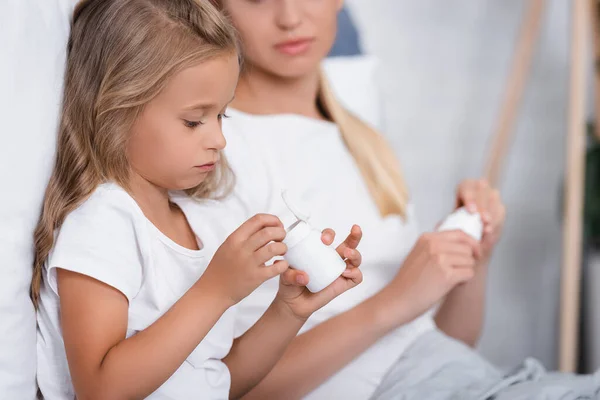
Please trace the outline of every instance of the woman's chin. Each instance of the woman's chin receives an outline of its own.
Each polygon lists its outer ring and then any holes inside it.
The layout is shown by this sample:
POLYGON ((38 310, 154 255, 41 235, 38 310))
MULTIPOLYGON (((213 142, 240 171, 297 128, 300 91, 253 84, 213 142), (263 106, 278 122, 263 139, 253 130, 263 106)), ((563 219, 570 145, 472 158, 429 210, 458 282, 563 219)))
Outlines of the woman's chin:
POLYGON ((301 56, 287 59, 281 59, 281 57, 268 64, 268 71, 272 74, 281 78, 288 79, 295 79, 304 77, 315 72, 320 66, 322 58, 317 57, 301 56))

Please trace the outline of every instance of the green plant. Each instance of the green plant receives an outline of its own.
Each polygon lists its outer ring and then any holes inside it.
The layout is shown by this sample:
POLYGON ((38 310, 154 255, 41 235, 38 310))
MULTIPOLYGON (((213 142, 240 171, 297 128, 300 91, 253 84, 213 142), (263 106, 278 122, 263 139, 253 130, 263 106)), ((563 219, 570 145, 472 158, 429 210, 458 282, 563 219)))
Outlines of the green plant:
POLYGON ((588 124, 587 131, 588 135, 588 148, 586 156, 585 196, 584 199, 584 232, 587 243, 595 247, 600 246, 600 141, 594 133, 594 128, 593 124, 588 124))

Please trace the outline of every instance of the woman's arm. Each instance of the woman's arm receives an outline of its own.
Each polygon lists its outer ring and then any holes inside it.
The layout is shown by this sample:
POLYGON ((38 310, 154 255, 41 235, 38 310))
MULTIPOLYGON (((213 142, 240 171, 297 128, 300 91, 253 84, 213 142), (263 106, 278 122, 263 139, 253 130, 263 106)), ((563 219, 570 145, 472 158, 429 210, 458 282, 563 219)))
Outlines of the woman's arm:
POLYGON ((148 328, 125 340, 128 320, 128 301, 122 293, 113 288, 90 277, 62 269, 57 269, 60 300, 62 331, 73 384, 79 400, 145 398, 163 384, 180 366, 230 306, 227 299, 211 289, 211 285, 205 285, 201 279, 167 312, 148 328))
POLYGON ((465 207, 471 212, 476 212, 480 214, 483 224, 483 233, 474 278, 470 281, 454 288, 448 295, 436 314, 435 320, 439 328, 450 336, 473 347, 477 344, 483 326, 486 284, 489 264, 493 250, 501 235, 506 215, 505 207, 501 199, 499 191, 493 188, 484 180, 465 180, 458 185, 455 207, 465 207))
POLYGON ((468 346, 475 347, 479 339, 483 325, 485 304, 485 295, 488 265, 488 260, 481 260, 475 268, 475 275, 473 279, 454 288, 448 295, 438 310, 435 316, 435 321, 438 328, 448 335, 467 344, 468 346))
POLYGON ((298 399, 309 393, 391 331, 413 320, 428 310, 458 284, 470 280, 473 276, 473 261, 469 257, 452 254, 458 247, 464 253, 470 253, 475 241, 462 232, 440 232, 421 236, 406 259, 393 281, 375 295, 357 306, 326 321, 294 339, 280 360, 269 374, 244 399, 298 399))
POLYGON ((299 399, 313 390, 346 365, 397 326, 410 320, 409 316, 400 312, 396 315, 386 312, 386 305, 398 301, 397 296, 388 289, 351 309, 322 323, 305 333, 296 337, 289 346, 275 368, 243 399, 299 399))

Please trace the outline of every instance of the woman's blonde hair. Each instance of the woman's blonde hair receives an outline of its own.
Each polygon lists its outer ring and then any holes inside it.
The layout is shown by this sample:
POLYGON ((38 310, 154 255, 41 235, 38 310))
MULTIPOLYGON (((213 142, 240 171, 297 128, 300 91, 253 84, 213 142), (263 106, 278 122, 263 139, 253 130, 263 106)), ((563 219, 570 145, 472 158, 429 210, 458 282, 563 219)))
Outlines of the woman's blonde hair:
MULTIPOLYGON (((329 84, 323 71, 321 69, 318 100, 329 118, 338 126, 346 145, 353 156, 376 204, 382 216, 393 215, 399 215, 405 219, 409 195, 405 181, 402 175, 399 163, 393 151, 383 136, 376 130, 357 117, 342 106, 335 96, 329 84)), ((223 0, 210 0, 212 4, 226 14, 228 12, 224 8, 223 0)))
POLYGON ((408 199, 408 191, 397 160, 393 151, 385 139, 380 133, 344 108, 336 98, 324 72, 321 70, 318 100, 330 119, 337 125, 350 152, 353 156, 376 204, 382 216, 397 214, 404 218, 406 217, 408 199))
MULTIPOLYGON (((35 244, 34 269, 30 292, 34 305, 38 304, 43 266, 54 243, 54 232, 60 228, 66 216, 84 202, 101 183, 112 180, 126 189, 130 171, 126 151, 131 126, 146 104, 162 90, 170 78, 180 70, 222 54, 239 54, 237 37, 229 21, 207 0, 84 0, 79 3, 74 12, 68 49, 64 94, 58 137, 56 160, 46 192, 40 219, 35 232, 35 244)), ((219 169, 209 175, 203 183, 186 191, 189 195, 199 198, 208 197, 217 193, 226 194, 233 181, 228 164, 222 155, 219 169)))

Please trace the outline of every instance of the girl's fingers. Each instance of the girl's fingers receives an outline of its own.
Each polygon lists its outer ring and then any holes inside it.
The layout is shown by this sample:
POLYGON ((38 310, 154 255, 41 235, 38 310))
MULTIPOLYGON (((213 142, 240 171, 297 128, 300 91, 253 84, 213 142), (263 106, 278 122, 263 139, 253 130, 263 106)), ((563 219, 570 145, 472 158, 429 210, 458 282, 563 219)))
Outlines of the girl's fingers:
POLYGON ((340 256, 344 259, 348 258, 347 253, 348 250, 353 250, 357 248, 362 238, 362 230, 358 225, 354 225, 351 229, 350 233, 344 241, 344 242, 339 245, 336 250, 340 256))
POLYGON ((351 249, 347 248, 343 253, 344 259, 346 259, 347 265, 348 265, 353 268, 356 268, 360 266, 362 261, 362 255, 359 251, 355 249, 351 249))
POLYGON ((283 260, 278 260, 271 265, 272 266, 264 267, 264 279, 266 280, 270 279, 279 275, 280 276, 290 269, 287 261, 283 260))
POLYGON ((284 272, 281 276, 281 280, 282 284, 289 286, 305 286, 309 283, 309 278, 306 273, 301 271, 288 268, 288 270, 284 272))
POLYGON ((363 276, 361 271, 357 268, 348 268, 342 273, 342 277, 351 280, 354 284, 358 284, 363 281, 362 280, 363 276))
POLYGON ((266 227, 261 229, 257 232, 251 235, 247 240, 246 244, 246 248, 251 251, 255 251, 262 248, 270 242, 274 241, 277 242, 281 242, 285 238, 286 234, 285 229, 281 226, 276 226, 274 227, 266 227))
POLYGON ((254 253, 254 259, 255 263, 259 265, 266 263, 273 258, 278 256, 282 256, 287 252, 287 247, 284 243, 280 242, 272 242, 265 245, 254 253))
POLYGON ((335 232, 333 229, 327 228, 322 231, 322 234, 321 239, 324 244, 328 246, 332 244, 335 238, 335 232))

